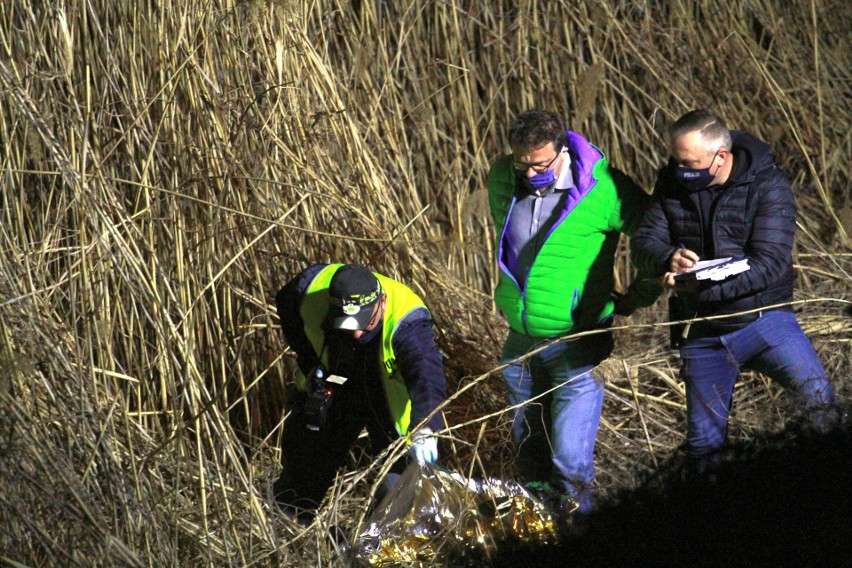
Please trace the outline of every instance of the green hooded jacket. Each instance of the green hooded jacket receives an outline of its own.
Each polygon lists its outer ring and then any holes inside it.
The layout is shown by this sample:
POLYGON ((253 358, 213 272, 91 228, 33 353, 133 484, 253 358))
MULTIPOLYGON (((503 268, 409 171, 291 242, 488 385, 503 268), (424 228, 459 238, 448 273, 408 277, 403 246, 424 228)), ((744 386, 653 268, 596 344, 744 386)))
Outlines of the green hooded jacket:
MULTIPOLYGON (((516 189, 518 182, 512 163, 512 155, 501 156, 491 167, 488 178, 489 206, 495 226, 497 259, 500 274, 494 300, 513 330, 530 336, 555 337, 590 328, 613 314, 614 304, 611 295, 614 285, 613 265, 620 233, 633 234, 650 202, 650 197, 627 176, 609 165, 603 152, 576 133, 568 131, 568 147, 575 187, 571 188, 557 221, 546 237, 524 281, 518 282, 505 265, 506 226, 511 220, 512 209, 517 199, 516 189)), ((651 303, 656 296, 656 290, 648 296, 643 305, 651 303)))

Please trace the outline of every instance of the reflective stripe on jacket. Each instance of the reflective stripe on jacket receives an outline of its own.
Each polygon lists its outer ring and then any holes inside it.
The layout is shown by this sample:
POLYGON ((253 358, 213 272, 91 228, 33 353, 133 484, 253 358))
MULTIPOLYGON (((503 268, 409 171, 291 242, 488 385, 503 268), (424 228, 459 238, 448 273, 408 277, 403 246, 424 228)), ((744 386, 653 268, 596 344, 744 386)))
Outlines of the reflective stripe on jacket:
MULTIPOLYGON (((382 348, 380 352, 380 367, 383 385, 392 418, 400 435, 406 435, 410 426, 411 404, 409 394, 402 376, 398 371, 393 346, 393 338, 401 321, 411 312, 420 308, 426 309, 424 302, 407 286, 383 275, 374 272, 386 296, 386 308, 382 318, 382 348)), ((300 310, 301 317, 304 322, 305 332, 316 353, 322 353, 322 363, 328 366, 328 354, 324 352, 325 334, 323 327, 323 317, 316 317, 316 314, 326 314, 328 309, 328 290, 332 276, 343 264, 331 264, 320 271, 310 283, 304 294, 300 310)), ((306 387, 305 377, 299 371, 296 378, 297 388, 304 391, 306 387)))

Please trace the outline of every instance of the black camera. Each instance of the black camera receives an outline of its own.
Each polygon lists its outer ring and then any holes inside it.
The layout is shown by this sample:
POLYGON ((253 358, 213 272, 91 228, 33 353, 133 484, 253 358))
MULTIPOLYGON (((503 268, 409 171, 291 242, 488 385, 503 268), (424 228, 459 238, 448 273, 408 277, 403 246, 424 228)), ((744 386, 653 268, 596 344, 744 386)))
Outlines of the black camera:
POLYGON ((304 414, 307 429, 318 431, 322 429, 326 422, 329 409, 333 401, 335 387, 344 383, 347 379, 334 375, 329 375, 327 370, 320 364, 310 374, 308 378, 308 397, 305 405, 304 414))

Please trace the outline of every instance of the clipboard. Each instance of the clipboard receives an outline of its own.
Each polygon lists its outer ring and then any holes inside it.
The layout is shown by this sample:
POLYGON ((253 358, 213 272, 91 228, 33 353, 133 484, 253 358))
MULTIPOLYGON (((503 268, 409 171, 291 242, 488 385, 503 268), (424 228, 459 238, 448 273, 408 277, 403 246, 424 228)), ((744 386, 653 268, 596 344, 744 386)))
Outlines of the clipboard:
POLYGON ((726 258, 716 259, 698 262, 695 267, 685 272, 675 275, 674 280, 678 282, 705 281, 703 280, 716 281, 722 281, 732 276, 746 271, 750 269, 747 258, 740 258, 728 257, 726 258))

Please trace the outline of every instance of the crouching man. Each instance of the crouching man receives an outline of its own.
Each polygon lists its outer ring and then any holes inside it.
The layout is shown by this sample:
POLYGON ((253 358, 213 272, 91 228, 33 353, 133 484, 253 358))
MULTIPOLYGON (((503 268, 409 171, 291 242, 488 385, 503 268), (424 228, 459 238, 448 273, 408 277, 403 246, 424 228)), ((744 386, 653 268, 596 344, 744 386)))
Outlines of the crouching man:
MULTIPOLYGON (((432 433, 445 427, 443 416, 437 409, 446 398, 447 390, 442 357, 436 345, 431 316, 423 301, 407 286, 359 265, 347 264, 313 264, 283 287, 276 296, 277 310, 286 340, 297 356, 296 394, 288 400, 282 438, 282 472, 273 488, 276 500, 287 512, 300 514, 301 519, 309 519, 333 481, 338 468, 346 463, 348 453, 363 429, 368 429, 371 455, 376 455, 400 437, 410 436, 410 458, 422 463, 434 463, 438 456, 437 440, 432 433)), ((406 465, 403 460, 394 466, 379 492, 386 492, 390 483, 406 465)))

